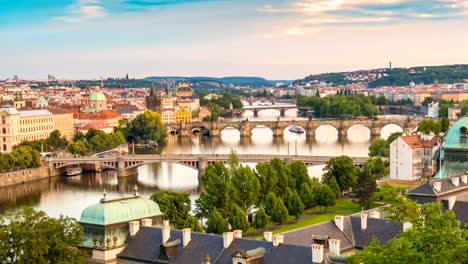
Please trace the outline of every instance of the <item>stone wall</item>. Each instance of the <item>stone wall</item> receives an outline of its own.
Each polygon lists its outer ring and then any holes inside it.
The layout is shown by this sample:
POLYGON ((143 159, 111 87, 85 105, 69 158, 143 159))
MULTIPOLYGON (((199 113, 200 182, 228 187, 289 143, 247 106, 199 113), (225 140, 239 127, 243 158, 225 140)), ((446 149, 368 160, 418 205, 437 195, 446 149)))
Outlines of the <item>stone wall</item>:
POLYGON ((20 170, 16 171, 0 173, 0 188, 3 187, 9 186, 42 179, 50 177, 49 176, 49 172, 47 167, 38 167, 40 168, 36 168, 20 170))

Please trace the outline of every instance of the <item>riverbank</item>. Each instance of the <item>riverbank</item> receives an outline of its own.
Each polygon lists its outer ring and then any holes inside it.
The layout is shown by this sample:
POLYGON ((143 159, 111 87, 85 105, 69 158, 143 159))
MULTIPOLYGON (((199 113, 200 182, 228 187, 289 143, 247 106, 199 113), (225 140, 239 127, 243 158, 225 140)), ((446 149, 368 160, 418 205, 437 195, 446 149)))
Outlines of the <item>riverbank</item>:
POLYGON ((8 172, 0 173, 0 188, 24 183, 49 178, 49 172, 47 167, 41 166, 43 167, 27 169, 19 170, 8 172))

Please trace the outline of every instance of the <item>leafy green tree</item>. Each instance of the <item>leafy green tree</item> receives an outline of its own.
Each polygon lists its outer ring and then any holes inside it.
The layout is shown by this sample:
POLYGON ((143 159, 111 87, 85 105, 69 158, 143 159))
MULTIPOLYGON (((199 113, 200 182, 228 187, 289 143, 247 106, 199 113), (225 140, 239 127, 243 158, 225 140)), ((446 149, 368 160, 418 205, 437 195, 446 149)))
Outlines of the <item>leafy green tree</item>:
POLYGON ((22 146, 17 148, 11 153, 15 162, 15 167, 37 168, 41 165, 40 156, 39 152, 27 146, 22 146))
POLYGON ((185 222, 189 216, 189 213, 191 209, 191 201, 188 193, 177 192, 169 191, 161 191, 153 194, 150 199, 157 203, 164 214, 165 219, 169 220, 172 225, 177 229, 182 229, 187 226, 184 226, 185 222))
POLYGON ((432 132, 435 134, 439 134, 441 131, 441 123, 440 123, 435 120, 426 118, 421 121, 418 126, 417 131, 421 132, 425 134, 429 134, 432 132))
POLYGON ((427 107, 428 105, 434 101, 435 100, 431 97, 426 97, 421 103, 422 105, 427 107))
POLYGON ((227 224, 225 220, 222 216, 217 210, 216 208, 212 210, 210 215, 206 223, 207 227, 206 232, 208 233, 221 234, 227 231, 227 224))
POLYGON ((200 224, 198 220, 195 216, 189 215, 188 216, 183 225, 185 229, 186 228, 192 228, 190 229, 194 232, 203 232, 203 229, 200 224))
POLYGON ((277 190, 276 194, 279 196, 283 196, 286 192, 286 188, 293 186, 295 186, 295 183, 293 183, 291 177, 290 178, 291 173, 289 169, 282 160, 278 159, 279 158, 275 158, 270 161, 270 163, 273 169, 276 173, 276 178, 278 179, 277 184, 277 190))
POLYGON ((292 197, 287 206, 288 212, 291 215, 295 216, 296 220, 303 214, 304 210, 304 205, 301 199, 297 193, 298 192, 294 192, 292 197))
POLYGON ((213 164, 209 164, 201 178, 202 183, 205 190, 200 196, 195 203, 196 205, 196 215, 199 217, 208 217, 213 209, 215 208, 221 213, 223 217, 227 217, 233 198, 233 188, 231 182, 230 172, 223 163, 216 162, 213 164))
POLYGON ((358 169, 354 166, 354 162, 350 157, 346 156, 340 156, 331 159, 327 161, 324 169, 325 173, 324 173, 322 178, 324 183, 327 184, 335 177, 341 192, 342 191, 346 190, 354 186, 358 173, 358 169))
POLYGON ((254 225, 255 223, 255 228, 260 229, 264 228, 268 225, 270 218, 266 213, 262 206, 260 207, 255 216, 255 220, 254 225))
POLYGON ((156 112, 148 110, 138 116, 124 129, 126 138, 135 140, 136 143, 144 142, 152 140, 160 143, 164 142, 167 134, 162 122, 161 116, 156 112))
POLYGON ((239 165, 240 164, 239 159, 235 150, 231 149, 229 156, 229 167, 231 171, 232 175, 238 169, 239 165))
POLYGON ((336 204, 336 196, 334 192, 332 191, 328 185, 322 185, 320 189, 318 191, 316 195, 316 201, 317 205, 324 207, 325 207, 326 211, 328 211, 328 207, 332 206, 336 204))
POLYGON ((289 214, 288 211, 281 198, 278 198, 273 212, 272 213, 271 217, 273 221, 279 223, 283 223, 287 221, 287 218, 289 214))
POLYGON ((380 179, 389 174, 390 170, 389 163, 387 160, 384 160, 380 157, 372 157, 368 159, 364 165, 363 169, 369 171, 372 176, 376 179, 380 179))
POLYGON ((62 216, 56 219, 49 217, 42 211, 36 211, 32 208, 28 207, 25 207, 0 215, 0 259, 5 263, 82 263, 82 256, 80 252, 74 245, 79 245, 82 241, 83 230, 81 226, 75 219, 62 216))
POLYGON ((441 203, 435 203, 419 204, 399 194, 392 196, 386 200, 390 205, 386 209, 389 214, 389 217, 398 223, 409 222, 413 225, 409 230, 402 232, 399 236, 392 239, 385 245, 381 245, 375 240, 367 247, 363 251, 357 252, 348 259, 348 263, 465 263, 468 258, 468 231, 464 228, 460 228, 460 224, 452 210, 442 210, 441 203))
POLYGON ((369 170, 365 168, 361 172, 358 177, 356 186, 353 191, 357 194, 359 204, 366 209, 370 208, 370 204, 375 193, 377 189, 377 186, 376 179, 373 174, 369 170))
POLYGON ((303 201, 304 206, 306 209, 314 207, 315 205, 314 193, 312 191, 310 184, 305 184, 301 186, 301 189, 299 193, 302 203, 303 201))
POLYGON ((447 117, 443 117, 439 120, 441 128, 441 132, 447 132, 450 126, 450 122, 448 118, 447 117))
POLYGON ((264 207, 265 207, 265 211, 267 215, 272 216, 276 207, 277 201, 276 195, 272 192, 270 192, 267 196, 265 200, 264 207))
POLYGON ((337 200, 338 199, 341 198, 342 194, 337 182, 335 178, 333 176, 326 185, 328 185, 335 195, 337 200))
POLYGON ((87 142, 86 142, 82 140, 77 140, 79 141, 72 142, 68 145, 67 149, 71 154, 75 154, 83 156, 88 155, 90 152, 90 147, 87 142))
POLYGON ((234 204, 231 209, 231 211, 228 220, 231 225, 232 229, 236 230, 239 229, 245 231, 249 228, 249 224, 247 218, 247 216, 243 210, 238 206, 234 204))
POLYGON ((85 141, 86 139, 85 135, 80 131, 78 131, 74 134, 73 141, 74 142, 81 141, 79 140, 85 141))
POLYGON ((66 139, 62 137, 60 132, 59 130, 55 130, 51 132, 49 136, 46 140, 47 141, 47 145, 54 150, 61 149, 65 148, 66 147, 68 143, 66 139))
POLYGON ((291 176, 295 181, 295 186, 291 187, 298 191, 300 190, 300 187, 308 182, 309 176, 308 172, 307 167, 302 161, 293 161, 288 164, 289 170, 291 172, 291 176))
POLYGON ((232 177, 231 181, 236 203, 244 210, 247 211, 254 205, 257 204, 260 191, 261 190, 259 181, 250 167, 240 165, 235 171, 232 177))
POLYGON ((271 192, 275 192, 276 187, 277 183, 278 180, 277 175, 274 170, 270 163, 265 162, 261 162, 256 165, 256 175, 259 180, 261 190, 259 194, 259 199, 258 203, 260 204, 264 202, 266 198, 267 195, 271 192))
POLYGON ((389 143, 384 139, 378 138, 373 140, 372 140, 370 145, 369 148, 369 157, 374 157, 378 156, 383 157, 389 157, 390 152, 390 148, 389 143))
POLYGON ((395 132, 391 134, 387 139, 387 142, 389 146, 391 143, 402 135, 403 135, 403 132, 395 132))

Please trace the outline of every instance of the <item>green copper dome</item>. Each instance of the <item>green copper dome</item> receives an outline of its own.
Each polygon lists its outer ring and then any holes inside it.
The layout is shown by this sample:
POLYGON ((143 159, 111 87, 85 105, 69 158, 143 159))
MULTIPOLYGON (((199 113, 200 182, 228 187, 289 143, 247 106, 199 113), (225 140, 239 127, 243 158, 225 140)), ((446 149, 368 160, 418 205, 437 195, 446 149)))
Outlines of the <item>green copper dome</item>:
POLYGON ((47 100, 42 96, 41 96, 37 98, 36 103, 47 103, 47 100))
POLYGON ((468 129, 468 117, 462 117, 453 124, 449 129, 444 141, 443 146, 444 149, 467 149, 468 147, 468 140, 463 140, 463 133, 467 134, 466 130, 468 129))
POLYGON ((95 101, 105 101, 106 99, 105 95, 101 92, 97 91, 95 91, 90 94, 89 99, 90 102, 95 101))
POLYGON ((83 210, 81 215, 80 222, 84 223, 100 225, 108 225, 118 223, 126 222, 162 215, 158 204, 151 200, 141 198, 140 196, 132 196, 110 200, 104 198, 97 204, 92 205, 83 210))

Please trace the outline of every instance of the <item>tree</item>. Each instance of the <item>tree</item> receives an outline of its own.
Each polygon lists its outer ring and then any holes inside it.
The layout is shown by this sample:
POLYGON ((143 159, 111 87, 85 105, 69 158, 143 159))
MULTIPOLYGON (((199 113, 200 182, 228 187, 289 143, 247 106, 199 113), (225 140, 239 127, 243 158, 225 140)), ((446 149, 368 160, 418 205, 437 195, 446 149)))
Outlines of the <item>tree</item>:
POLYGON ((71 154, 75 154, 83 156, 88 155, 90 152, 90 147, 88 143, 82 140, 80 140, 73 142, 69 143, 67 149, 71 154))
POLYGON ((338 185, 337 181, 336 180, 333 176, 327 184, 333 192, 335 195, 336 199, 337 199, 341 198, 342 194, 338 185))
POLYGON ((287 186, 288 187, 295 186, 295 182, 294 185, 290 176, 291 174, 289 168, 285 165, 284 161, 281 160, 277 158, 275 158, 270 161, 270 163, 273 169, 276 173, 276 178, 278 179, 277 184, 277 188, 276 193, 278 196, 282 196, 285 194, 287 186))
POLYGON ((376 180, 374 176, 371 172, 371 171, 367 169, 363 169, 363 170, 359 175, 357 181, 356 188, 355 186, 354 191, 357 195, 359 199, 358 198, 358 203, 363 207, 366 209, 370 208, 370 203, 374 194, 377 189, 377 185, 376 180))
POLYGON ((439 120, 441 128, 441 132, 447 132, 450 126, 450 122, 448 118, 447 117, 443 117, 439 120))
POLYGON ((369 157, 374 157, 378 156, 383 157, 389 157, 390 149, 389 143, 384 139, 379 138, 372 140, 370 145, 369 148, 369 157))
POLYGON ((261 206, 257 212, 256 211, 255 218, 255 228, 260 229, 264 228, 268 225, 270 218, 266 213, 262 206, 261 206))
POLYGON ((207 227, 206 232, 208 233, 221 234, 227 231, 227 225, 225 220, 222 216, 217 210, 217 208, 213 209, 206 223, 207 227))
POLYGON ((336 197, 334 193, 330 188, 328 185, 322 185, 317 194, 316 195, 316 203, 320 206, 325 207, 326 211, 327 211, 329 206, 332 206, 336 204, 336 197))
POLYGON ((188 193, 177 192, 169 191, 160 191, 152 195, 150 199, 157 203, 164 214, 165 219, 169 220, 172 225, 177 229, 182 229, 186 227, 185 223, 189 216, 189 212, 191 211, 191 201, 188 193))
POLYGON ((250 167, 240 165, 234 173, 231 180, 234 195, 234 199, 236 202, 243 210, 248 211, 253 205, 257 204, 260 191, 261 190, 259 181, 250 167))
POLYGON ((441 203, 435 203, 419 204, 411 200, 400 194, 393 193, 391 197, 386 197, 390 206, 385 208, 390 218, 397 223, 409 222, 413 225, 409 230, 402 232, 399 236, 392 239, 385 245, 381 245, 375 240, 367 247, 363 251, 357 252, 347 260, 350 263, 465 263, 468 258, 468 230, 460 228, 460 224, 452 210, 443 210, 441 203))
POLYGON ((149 141, 155 141, 159 143, 163 143, 167 135, 165 129, 162 123, 161 116, 156 112, 148 110, 136 117, 133 121, 129 123, 127 127, 124 129, 125 133, 124 133, 127 139, 134 139, 137 143, 149 141))
POLYGON ((272 213, 271 217, 273 221, 278 223, 282 223, 286 222, 287 218, 289 214, 287 209, 284 204, 281 198, 278 198, 276 204, 276 205, 272 213))
POLYGON ((329 160, 326 164, 324 171, 327 171, 323 175, 323 183, 328 184, 334 178, 335 178, 341 191, 346 190, 354 186, 358 173, 358 169, 354 166, 354 162, 350 157, 346 156, 339 156, 341 157, 336 157, 329 160))
POLYGON ((39 152, 35 150, 28 146, 22 146, 17 148, 11 153, 14 161, 15 167, 36 168, 40 166, 41 165, 40 156, 39 152))
POLYGON ((259 194, 258 203, 259 204, 263 203, 265 200, 267 195, 271 192, 275 192, 276 187, 278 179, 276 174, 273 168, 270 164, 270 163, 265 162, 261 162, 256 165, 256 175, 259 180, 261 190, 259 194))
POLYGON ((391 134, 387 139, 387 142, 389 146, 391 143, 402 135, 403 135, 403 132, 395 132, 391 134))
POLYGON ((46 141, 47 141, 47 145, 54 150, 58 149, 62 149, 66 147, 68 143, 66 139, 62 137, 60 132, 59 130, 56 130, 52 131, 46 141))
POLYGON ((232 173, 238 169, 239 165, 240 164, 239 159, 235 150, 231 149, 229 156, 229 161, 228 161, 231 172, 232 173))
POLYGON ((276 195, 272 192, 270 192, 267 196, 265 200, 264 207, 265 205, 265 211, 267 215, 272 216, 276 207, 277 201, 276 195))
POLYGON ((294 180, 295 184, 296 185, 291 188, 293 188, 298 191, 299 191, 301 186, 306 183, 308 182, 309 176, 308 172, 307 167, 302 161, 295 161, 288 163, 288 167, 291 174, 291 176, 294 180))
POLYGON ((28 207, 25 207, 0 215, 0 258, 3 263, 82 263, 82 256, 79 250, 74 245, 81 245, 83 232, 81 226, 75 219, 62 216, 56 219, 49 217, 42 211, 36 211, 32 208, 28 207))
POLYGON ((304 210, 304 205, 299 196, 297 193, 298 192, 294 192, 290 202, 289 203, 287 207, 288 211, 289 214, 295 216, 296 220, 303 214, 304 210))
POLYGON ((195 216, 189 214, 183 225, 184 228, 192 228, 190 229, 194 232, 203 232, 203 229, 200 224, 198 220, 195 216))
POLYGON ((231 225, 232 229, 236 230, 239 229, 245 231, 249 228, 249 224, 247 219, 247 215, 245 213, 239 206, 235 205, 233 205, 231 209, 231 211, 228 220, 231 225))
POLYGON ((78 142, 76 141, 84 140, 82 141, 86 140, 86 138, 84 134, 80 131, 78 131, 74 134, 73 141, 74 142, 78 142))
POLYGON ((309 184, 305 184, 301 186, 301 189, 299 193, 302 203, 303 201, 304 206, 306 209, 311 208, 315 206, 315 202, 314 195, 311 188, 309 184))
POLYGON ((372 157, 368 159, 364 165, 363 169, 369 171, 369 172, 376 180, 380 179, 389 174, 389 170, 390 170, 389 166, 389 162, 386 160, 384 160, 380 157, 372 157))
POLYGON ((225 166, 225 165, 219 162, 215 162, 214 164, 209 164, 206 169, 204 174, 201 177, 201 181, 205 190, 200 196, 195 203, 196 205, 196 215, 199 217, 208 217, 210 214, 212 209, 216 208, 221 213, 223 217, 227 217, 233 197, 233 189, 229 170, 225 166))
POLYGON ((430 104, 428 103, 431 103, 435 100, 431 97, 427 97, 421 102, 421 106, 422 105, 426 107, 430 104))
POLYGON ((441 131, 441 123, 440 123, 435 120, 427 118, 425 118, 420 122, 418 126, 417 131, 421 132, 425 134, 430 134, 431 132, 435 134, 439 134, 441 131))

